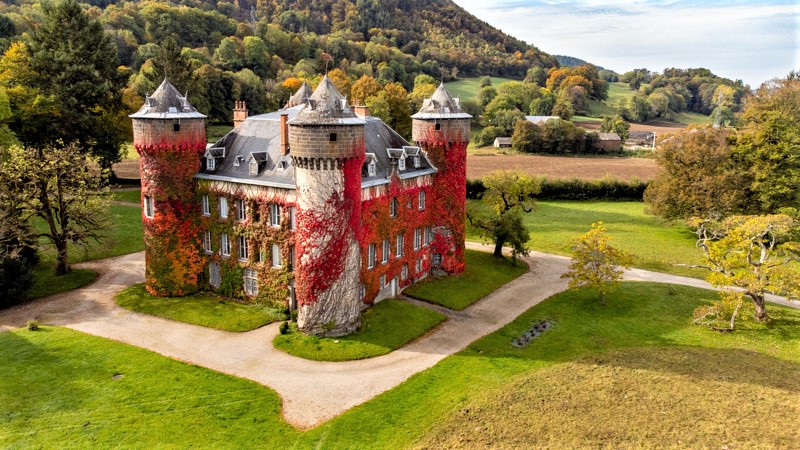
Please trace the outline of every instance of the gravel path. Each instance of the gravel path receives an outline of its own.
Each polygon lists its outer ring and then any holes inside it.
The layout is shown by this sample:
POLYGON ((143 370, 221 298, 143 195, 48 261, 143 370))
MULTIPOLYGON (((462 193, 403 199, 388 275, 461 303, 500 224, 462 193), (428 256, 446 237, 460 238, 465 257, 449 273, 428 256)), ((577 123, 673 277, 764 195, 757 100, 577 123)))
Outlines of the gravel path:
MULTIPOLYGON (((469 343, 508 324, 523 312, 554 294, 566 289, 566 280, 559 279, 570 261, 565 257, 534 252, 526 260, 531 267, 530 271, 463 311, 448 313, 448 320, 426 335, 387 355, 359 361, 341 362, 317 362, 294 357, 274 349, 270 342, 278 332, 278 323, 245 333, 231 333, 182 323, 125 310, 114 303, 113 296, 129 285, 144 281, 144 253, 139 253, 78 265, 98 271, 99 279, 87 287, 36 301, 0 312, 0 332, 22 326, 33 317, 43 323, 61 326, 145 348, 169 357, 258 382, 277 391, 283 401, 283 415, 288 422, 300 428, 314 427, 398 385, 414 374, 431 367, 444 358, 465 348, 469 343)), ((703 284, 697 280, 631 269, 625 278, 693 285, 703 284)), ((490 247, 468 243, 468 247, 489 251, 490 247)))

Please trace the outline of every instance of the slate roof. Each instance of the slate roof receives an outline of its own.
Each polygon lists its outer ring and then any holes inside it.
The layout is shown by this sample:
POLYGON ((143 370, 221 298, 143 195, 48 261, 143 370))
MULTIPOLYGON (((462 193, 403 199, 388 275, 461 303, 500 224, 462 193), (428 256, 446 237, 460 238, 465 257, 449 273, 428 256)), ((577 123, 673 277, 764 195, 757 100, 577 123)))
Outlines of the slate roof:
POLYGON ((198 112, 188 101, 185 95, 181 95, 179 91, 165 78, 161 84, 152 95, 146 96, 144 104, 136 113, 130 115, 129 118, 166 119, 197 118, 205 118, 206 116, 198 112))
POLYGON ((430 98, 424 100, 422 105, 419 111, 410 117, 418 119, 468 119, 473 117, 466 113, 461 109, 459 99, 452 97, 445 87, 442 82, 430 98))
POLYGON ((290 124, 295 125, 361 125, 365 122, 355 114, 347 104, 346 98, 342 95, 326 75, 311 95, 306 101, 306 107, 294 118, 290 120, 290 124))
POLYGON ((299 90, 294 94, 290 98, 287 103, 285 107, 289 108, 300 105, 305 103, 308 98, 313 94, 313 92, 308 84, 304 81, 299 90))
MULTIPOLYGON (((285 113, 292 124, 306 113, 307 105, 301 104, 292 107, 269 113, 249 117, 239 126, 210 147, 206 152, 216 158, 215 170, 207 171, 207 160, 203 157, 201 170, 195 178, 291 189, 296 189, 295 169, 292 163, 291 154, 282 156, 280 142, 280 116, 285 113), (252 176, 249 171, 249 163, 251 156, 260 162, 259 172, 252 176)), ((374 154, 376 170, 375 176, 367 176, 367 160, 362 171, 362 187, 376 186, 389 183, 389 176, 397 166, 397 160, 392 160, 390 153, 406 156, 406 169, 397 172, 400 178, 405 179, 435 173, 436 169, 427 158, 424 152, 413 146, 376 116, 357 120, 364 125, 364 139, 366 152, 374 154), (419 158, 419 167, 414 167, 414 156, 419 158)))
POLYGON ((619 141, 621 140, 620 136, 616 133, 604 133, 600 132, 602 133, 598 133, 598 139, 602 141, 619 141))

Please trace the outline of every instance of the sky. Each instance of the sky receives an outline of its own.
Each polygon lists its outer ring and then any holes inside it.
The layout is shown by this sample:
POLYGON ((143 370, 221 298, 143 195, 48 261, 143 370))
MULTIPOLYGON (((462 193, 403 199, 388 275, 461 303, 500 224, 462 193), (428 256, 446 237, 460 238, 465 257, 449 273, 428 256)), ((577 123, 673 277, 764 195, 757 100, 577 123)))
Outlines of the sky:
POLYGON ((642 67, 658 73, 669 67, 684 68, 706 67, 718 75, 735 80, 740 79, 755 88, 765 81, 786 76, 792 70, 800 70, 800 0, 750 1, 717 1, 583 0, 577 1, 543 0, 454 0, 456 4, 495 27, 548 53, 576 57, 620 73, 642 67))

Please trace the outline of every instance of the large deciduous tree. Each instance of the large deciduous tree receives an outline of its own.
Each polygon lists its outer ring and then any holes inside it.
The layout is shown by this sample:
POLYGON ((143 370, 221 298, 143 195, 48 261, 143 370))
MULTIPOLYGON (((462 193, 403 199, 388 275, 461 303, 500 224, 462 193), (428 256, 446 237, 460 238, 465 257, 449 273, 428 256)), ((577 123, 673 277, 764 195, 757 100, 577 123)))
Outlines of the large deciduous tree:
POLYGON ((591 230, 577 238, 573 243, 571 263, 567 272, 562 274, 561 278, 570 278, 569 287, 587 286, 597 290, 600 294, 601 303, 606 305, 606 294, 612 290, 622 278, 623 272, 622 267, 628 268, 632 261, 632 255, 616 248, 610 244, 611 238, 602 222, 592 223, 591 230))
MULTIPOLYGON (((800 242, 796 241, 800 228, 796 220, 786 214, 759 216, 731 216, 723 220, 708 220, 692 219, 689 224, 696 227, 698 236, 697 247, 702 250, 706 263, 701 266, 711 271, 708 280, 713 286, 724 287, 731 286, 742 289, 744 294, 752 299, 755 309, 755 319, 763 322, 769 319, 766 309, 765 294, 772 293, 796 298, 800 293, 800 271, 787 265, 793 261, 800 261, 800 242)), ((722 306, 737 294, 723 291, 723 300, 714 308, 695 312, 704 320, 710 316, 719 317, 722 306)), ((733 327, 739 307, 734 307, 730 314, 730 330, 733 327)))
POLYGON ((27 46, 17 47, 16 60, 4 61, 10 72, 2 82, 8 90, 30 90, 34 95, 18 98, 26 102, 42 100, 40 108, 33 104, 11 106, 14 111, 24 111, 11 122, 12 129, 24 144, 35 147, 54 144, 58 142, 79 143, 80 148, 98 156, 105 167, 119 160, 119 152, 124 139, 123 135, 108 136, 108 130, 120 128, 106 122, 122 120, 117 113, 121 108, 120 93, 125 84, 125 72, 118 69, 119 63, 116 46, 112 38, 104 32, 99 21, 90 19, 76 0, 61 0, 55 3, 43 4, 44 21, 32 30, 27 46))
POLYGON ((750 196, 748 188, 750 183, 747 174, 739 168, 733 158, 727 130, 708 126, 701 128, 691 128, 675 134, 662 141, 656 154, 657 161, 663 170, 645 191, 644 198, 651 213, 667 218, 677 218, 686 219, 693 216, 704 217, 720 217, 733 213, 745 211, 748 206, 750 196))
POLYGON ((530 238, 529 233, 523 222, 523 215, 533 211, 535 204, 532 197, 541 191, 541 186, 539 181, 520 172, 502 170, 494 172, 485 177, 483 181, 486 190, 483 194, 482 199, 483 205, 470 204, 467 211, 467 217, 471 225, 481 231, 485 238, 492 239, 495 245, 494 257, 502 257, 502 247, 508 243, 512 248, 512 254, 515 259, 519 255, 527 255, 528 251, 526 247, 527 242, 530 238))
POLYGON ((3 203, 11 205, 19 223, 26 224, 36 215, 45 222, 45 230, 38 236, 48 239, 55 247, 57 254, 56 274, 61 275, 69 272, 68 243, 83 245, 99 240, 108 223, 108 190, 103 175, 107 172, 100 168, 96 159, 84 154, 73 143, 68 146, 52 146, 24 149, 20 147, 9 148, 0 164, 0 188, 4 193, 3 203))
POLYGON ((748 98, 740 118, 740 129, 735 144, 737 158, 741 160, 741 166, 752 174, 752 189, 763 212, 773 212, 782 207, 791 207, 800 210, 800 190, 797 185, 800 178, 800 75, 793 73, 786 78, 766 83, 759 88, 754 96, 748 98))

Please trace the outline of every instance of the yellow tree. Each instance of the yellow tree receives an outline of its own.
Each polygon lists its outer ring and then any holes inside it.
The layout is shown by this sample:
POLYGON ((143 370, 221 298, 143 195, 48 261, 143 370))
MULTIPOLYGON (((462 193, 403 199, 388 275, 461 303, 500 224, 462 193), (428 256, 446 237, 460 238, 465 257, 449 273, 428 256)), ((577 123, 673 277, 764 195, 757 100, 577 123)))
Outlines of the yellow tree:
MULTIPOLYGON (((719 287, 738 287, 744 295, 751 298, 755 307, 755 319, 765 323, 769 318, 766 310, 765 297, 768 292, 797 298, 800 294, 800 271, 787 265, 794 261, 800 261, 800 242, 796 241, 800 227, 792 217, 782 214, 758 216, 732 216, 719 221, 693 219, 689 224, 696 227, 698 238, 697 245, 703 252, 706 262, 702 267, 712 272, 707 279, 712 285, 719 287)), ((730 319, 729 329, 733 328, 742 300, 742 294, 723 291, 721 301, 709 308, 700 308, 695 311, 696 322, 712 326, 719 319, 730 319)))
POLYGON ((587 286, 599 290, 601 303, 606 304, 606 294, 615 288, 623 274, 622 267, 629 268, 633 257, 628 253, 610 245, 611 237, 606 234, 607 229, 603 226, 603 222, 592 223, 591 230, 576 239, 573 244, 572 251, 572 260, 568 271, 562 274, 561 278, 570 278, 569 287, 587 286))

